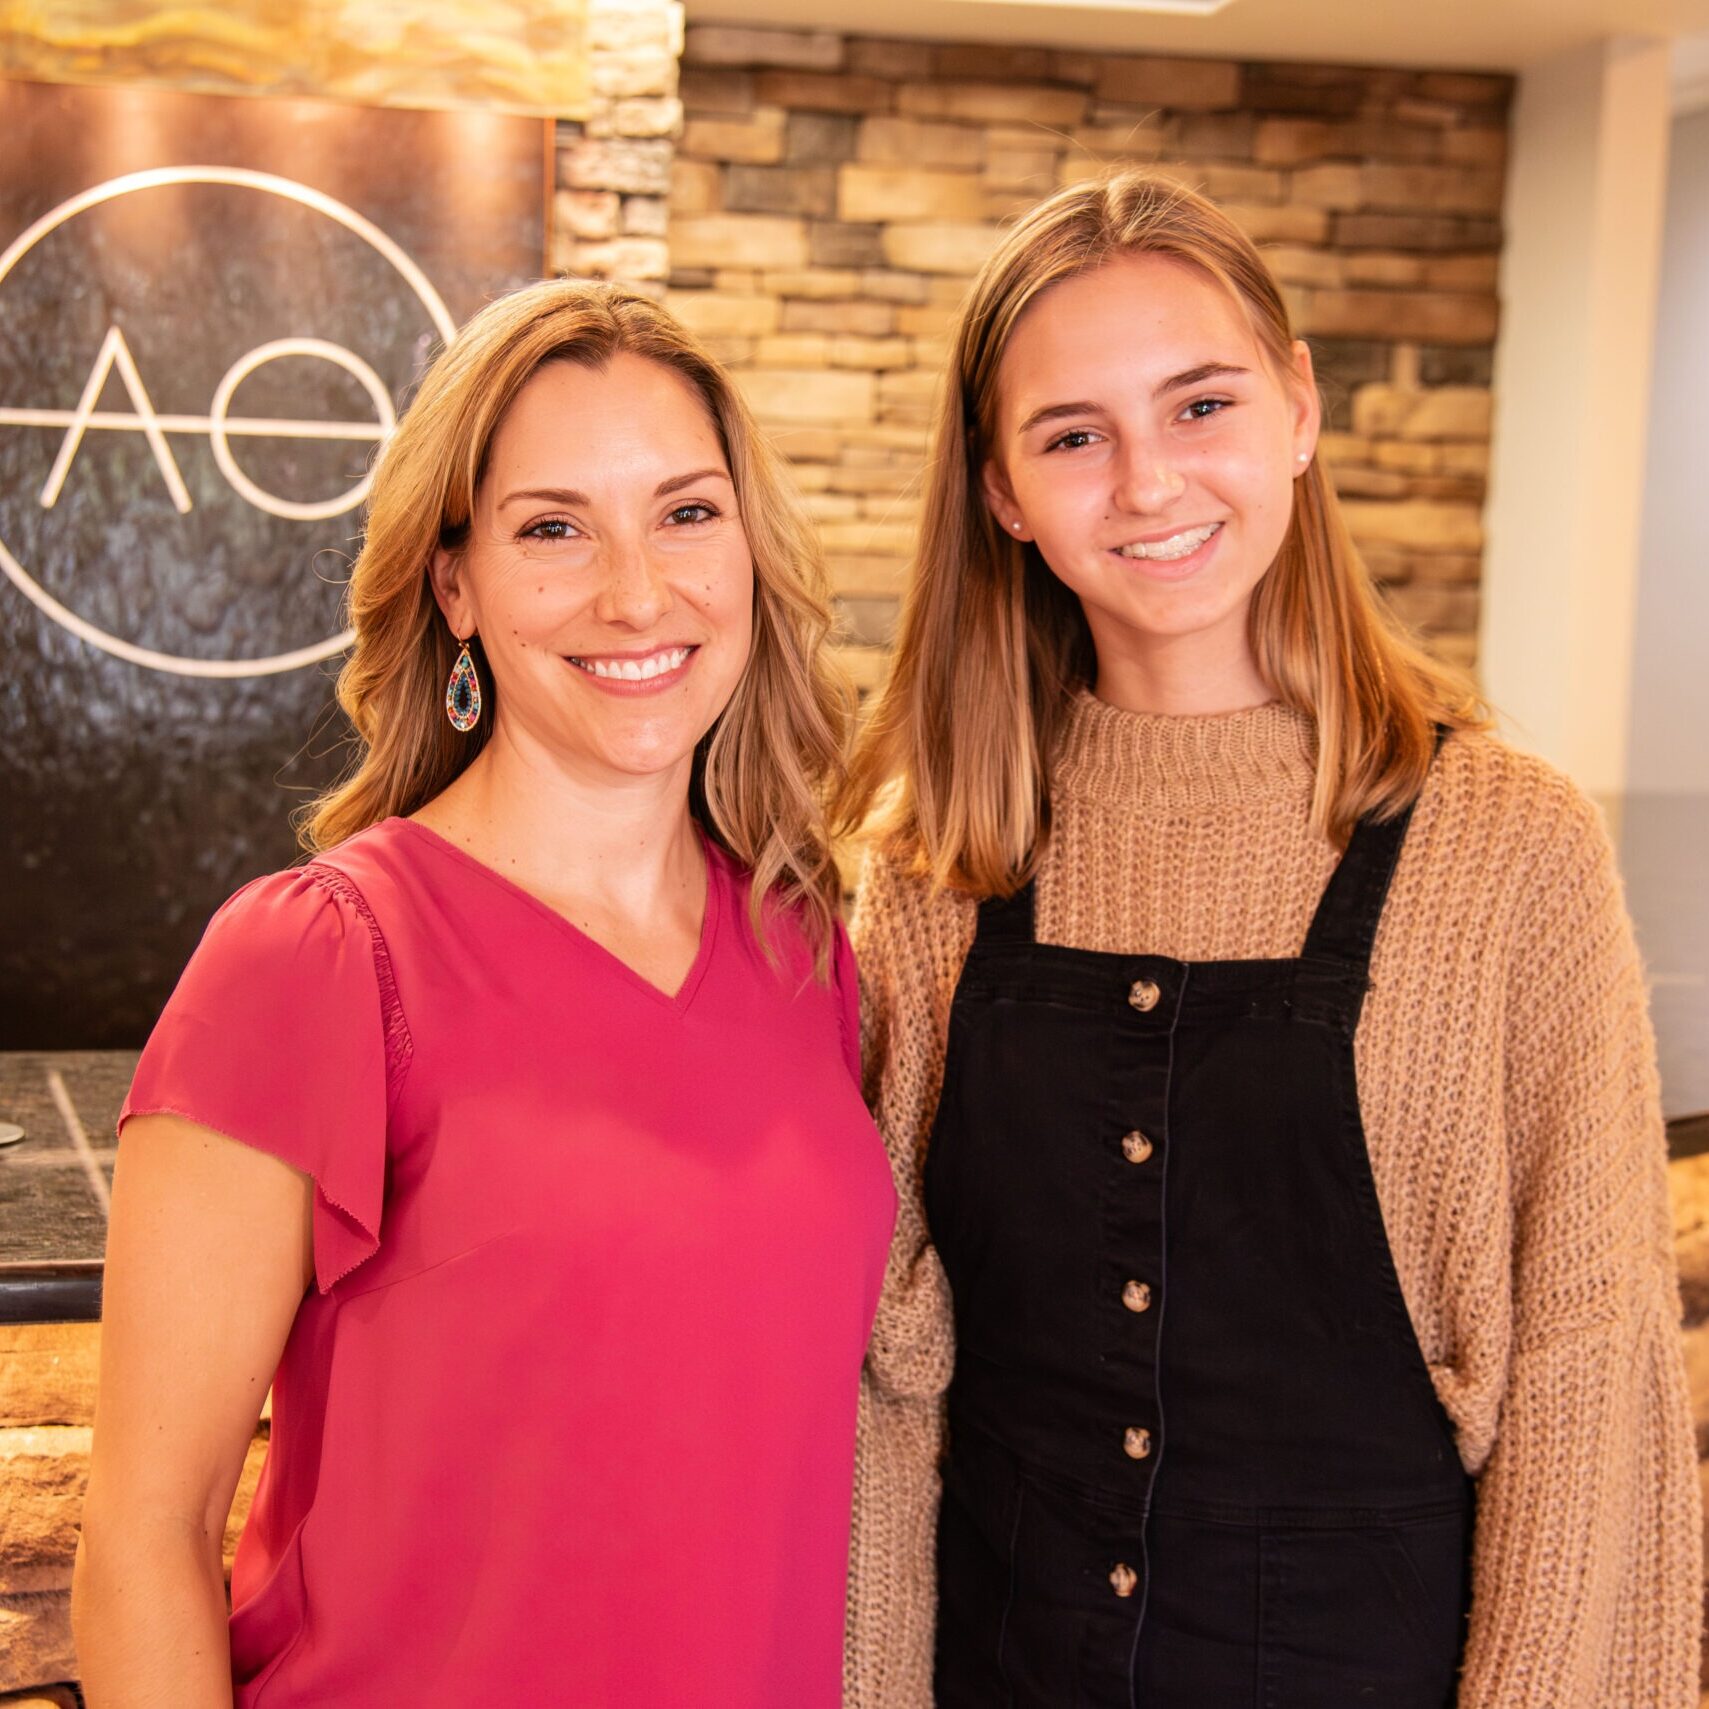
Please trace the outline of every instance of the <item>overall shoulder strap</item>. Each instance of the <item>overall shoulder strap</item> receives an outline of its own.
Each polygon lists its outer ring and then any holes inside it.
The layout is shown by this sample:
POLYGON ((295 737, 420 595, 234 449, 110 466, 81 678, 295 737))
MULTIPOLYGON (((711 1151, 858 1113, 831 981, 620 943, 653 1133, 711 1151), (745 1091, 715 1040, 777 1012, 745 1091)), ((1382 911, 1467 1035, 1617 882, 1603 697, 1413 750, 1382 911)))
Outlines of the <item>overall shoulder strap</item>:
POLYGON ((979 903, 974 949, 1029 945, 1034 942, 1034 883, 1030 879, 1009 897, 989 897, 979 903))
MULTIPOLYGON (((1303 954, 1308 959, 1337 961, 1364 971, 1368 969, 1378 925, 1416 804, 1416 801, 1388 820, 1361 819, 1354 829, 1346 850, 1330 879, 1308 932, 1303 954)), ((1437 753, 1448 731, 1437 727, 1437 753)))

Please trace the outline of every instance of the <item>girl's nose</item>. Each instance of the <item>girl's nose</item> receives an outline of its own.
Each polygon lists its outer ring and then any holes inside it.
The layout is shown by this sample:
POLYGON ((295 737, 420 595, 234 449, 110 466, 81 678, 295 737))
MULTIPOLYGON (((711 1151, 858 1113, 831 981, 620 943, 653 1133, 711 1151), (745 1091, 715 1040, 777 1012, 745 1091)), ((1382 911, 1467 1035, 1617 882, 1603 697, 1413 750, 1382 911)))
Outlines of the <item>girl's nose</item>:
POLYGON ((1124 459, 1120 471, 1117 499, 1123 508, 1140 513, 1164 511, 1181 496, 1186 486, 1185 477, 1170 460, 1151 449, 1137 449, 1124 459))

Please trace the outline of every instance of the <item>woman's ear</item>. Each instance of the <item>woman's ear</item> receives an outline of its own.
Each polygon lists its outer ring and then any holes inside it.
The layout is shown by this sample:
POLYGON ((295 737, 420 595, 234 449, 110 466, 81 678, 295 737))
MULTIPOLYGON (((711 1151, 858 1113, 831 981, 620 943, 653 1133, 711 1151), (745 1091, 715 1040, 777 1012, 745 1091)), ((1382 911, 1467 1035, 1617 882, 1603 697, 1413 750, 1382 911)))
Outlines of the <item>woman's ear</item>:
POLYGON ((1031 538, 1007 476, 995 459, 987 459, 981 467, 981 488, 984 502, 1003 532, 1019 540, 1027 540, 1031 538))
POLYGON ((428 576, 436 601, 450 628, 461 639, 471 636, 479 629, 479 623, 468 592, 465 561, 462 555, 443 546, 437 546, 429 559, 428 576))

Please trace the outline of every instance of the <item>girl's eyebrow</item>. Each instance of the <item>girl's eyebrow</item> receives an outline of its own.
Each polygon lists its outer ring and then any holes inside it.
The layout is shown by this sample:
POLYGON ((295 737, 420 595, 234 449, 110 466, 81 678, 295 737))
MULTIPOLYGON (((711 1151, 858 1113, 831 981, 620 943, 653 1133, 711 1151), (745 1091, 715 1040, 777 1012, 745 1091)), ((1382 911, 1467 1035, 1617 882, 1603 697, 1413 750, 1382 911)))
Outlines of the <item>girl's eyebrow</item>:
MULTIPOLYGON (((1193 386, 1212 378, 1245 376, 1251 371, 1237 365, 1221 362, 1209 362, 1183 371, 1161 382, 1154 388, 1153 397, 1159 398, 1171 392, 1193 386)), ((1101 405, 1083 400, 1049 405, 1034 411, 1016 429, 1016 436, 1022 436, 1041 424, 1064 417, 1101 413, 1101 405)))
POLYGON ((1164 381, 1155 388, 1153 396, 1160 397, 1169 392, 1199 384, 1208 379, 1220 377, 1241 377, 1250 373, 1248 369, 1232 364, 1220 362, 1209 362, 1184 371, 1164 381))
POLYGON ((1016 429, 1017 436, 1023 435, 1042 423, 1062 417, 1098 413, 1100 406, 1090 402, 1081 401, 1049 405, 1034 412, 1016 429))

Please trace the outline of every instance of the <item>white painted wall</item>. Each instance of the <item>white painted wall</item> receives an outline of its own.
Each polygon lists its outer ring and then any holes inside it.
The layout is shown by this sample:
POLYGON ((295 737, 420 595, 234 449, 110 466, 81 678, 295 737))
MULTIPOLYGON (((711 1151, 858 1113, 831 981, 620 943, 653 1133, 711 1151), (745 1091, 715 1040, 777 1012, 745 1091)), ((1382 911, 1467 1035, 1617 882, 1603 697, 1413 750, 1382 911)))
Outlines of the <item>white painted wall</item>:
POLYGON ((1594 795, 1614 795, 1624 787, 1654 318, 1669 126, 1669 48, 1663 41, 1603 41, 1526 68, 1515 104, 1501 284, 1504 306, 1495 370, 1496 406, 1480 655, 1483 681, 1512 738, 1561 766, 1594 795))
POLYGON ((1636 600, 1627 771, 1630 792, 1709 795, 1709 109, 1681 117, 1673 123, 1648 430, 1648 459, 1636 600))

